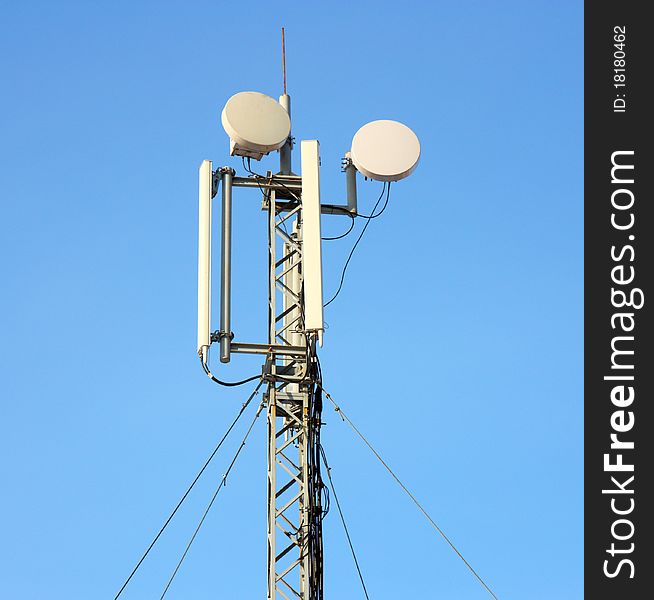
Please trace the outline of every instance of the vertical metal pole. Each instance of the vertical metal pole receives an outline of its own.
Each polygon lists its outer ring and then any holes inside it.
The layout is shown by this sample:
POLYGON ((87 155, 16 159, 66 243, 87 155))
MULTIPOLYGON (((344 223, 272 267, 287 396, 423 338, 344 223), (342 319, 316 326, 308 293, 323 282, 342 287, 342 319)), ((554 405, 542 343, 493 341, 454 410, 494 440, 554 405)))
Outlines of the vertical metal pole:
MULTIPOLYGON (((302 290, 300 275, 301 263, 301 256, 296 253, 290 260, 291 260, 294 267, 290 274, 289 282, 289 286, 292 291, 300 297, 302 290)), ((290 335, 291 344, 299 346, 303 344, 303 335, 298 330, 301 324, 296 322, 290 335)), ((293 236, 297 243, 301 243, 300 215, 294 222, 293 227, 293 236)), ((298 301, 298 307, 294 314, 294 318, 301 314, 303 309, 298 301)))
POLYGON ((267 600, 276 600, 277 596, 276 559, 276 500, 277 486, 276 467, 277 463, 276 450, 277 429, 276 392, 275 383, 270 383, 268 387, 267 396, 268 446, 268 484, 267 488, 268 500, 267 527, 267 565, 268 569, 267 580, 267 600))
MULTIPOLYGON (((290 120, 291 116, 291 101, 290 97, 287 93, 286 80, 286 65, 285 42, 285 34, 284 27, 282 27, 282 60, 283 82, 283 94, 279 99, 279 103, 286 111, 290 120)), ((280 174, 288 175, 291 174, 291 162, 292 140, 291 135, 289 131, 289 137, 284 145, 280 150, 280 174)))
POLYGON ((220 361, 227 364, 230 360, 231 344, 231 253, 232 231, 232 181, 235 171, 229 167, 224 167, 220 169, 222 185, 222 226, 221 257, 221 298, 220 321, 220 361))
MULTIPOLYGON (((289 137, 284 145, 280 150, 280 174, 288 175, 292 173, 291 169, 292 165, 291 163, 292 141, 291 135, 289 132, 289 137)), ((285 93, 279 98, 280 105, 285 109, 291 119, 291 97, 285 93)))
MULTIPOLYGON (((276 385, 273 380, 268 383, 267 398, 268 440, 268 482, 267 561, 268 571, 267 600, 277 600, 276 556, 277 486, 277 402, 276 385)), ((276 306, 276 255, 275 206, 275 193, 271 191, 268 198, 269 205, 268 214, 269 275, 269 342, 274 345, 276 338, 275 326, 276 306)), ((271 377, 276 371, 274 353, 269 356, 270 364, 271 377)))
POLYGON ((301 416, 303 433, 299 440, 299 453, 302 482, 302 495, 299 506, 300 510, 299 522, 301 527, 301 539, 300 590, 304 600, 313 600, 310 580, 311 572, 310 564, 312 560, 310 542, 310 532, 311 500, 309 492, 309 466, 308 425, 310 412, 309 395, 306 390, 301 394, 302 398, 301 416))
MULTIPOLYGON (((298 438, 299 473, 301 480, 301 495, 298 503, 299 513, 298 517, 299 535, 299 551, 300 593, 303 600, 314 600, 311 596, 310 571, 311 560, 309 538, 309 524, 311 512, 311 502, 309 494, 309 455, 308 438, 309 396, 306 385, 300 384, 294 384, 293 390, 301 400, 298 414, 301 421, 301 434, 298 438)), ((304 253, 300 252, 299 256, 293 256, 295 267, 292 272, 291 289, 300 299, 298 303, 298 308, 301 314, 305 314, 306 308, 302 294, 302 283, 304 259, 304 253)), ((304 217, 304 211, 299 211, 293 226, 294 237, 298 247, 302 249, 302 221, 304 217)), ((292 337, 292 343, 300 345, 304 337, 302 333, 294 333, 292 337)), ((296 324, 296 328, 305 329, 304 318, 299 328, 296 324)), ((308 369, 308 360, 304 367, 308 369)))
POLYGON ((281 36, 282 42, 282 60, 283 82, 283 92, 285 95, 287 90, 286 85, 286 75, 285 42, 285 29, 286 28, 282 27, 281 32, 282 38, 281 36))
POLYGON ((352 162, 350 152, 347 152, 345 156, 346 164, 345 163, 346 186, 346 190, 347 206, 350 213, 355 214, 357 213, 357 199, 356 176, 356 169, 352 162))

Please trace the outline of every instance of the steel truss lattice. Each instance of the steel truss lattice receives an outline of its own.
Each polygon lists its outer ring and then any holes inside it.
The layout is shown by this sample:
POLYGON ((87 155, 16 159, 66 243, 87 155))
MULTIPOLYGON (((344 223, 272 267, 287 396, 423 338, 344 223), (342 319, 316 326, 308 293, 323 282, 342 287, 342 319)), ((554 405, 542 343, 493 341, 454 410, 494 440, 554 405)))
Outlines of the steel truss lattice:
POLYGON ((268 572, 267 600, 320 600, 322 596, 322 556, 316 557, 310 522, 316 510, 310 488, 311 463, 309 459, 311 439, 309 427, 321 425, 311 423, 312 407, 311 383, 309 375, 312 340, 305 334, 302 286, 302 206, 296 199, 278 198, 282 195, 270 186, 265 188, 263 205, 268 207, 269 227, 269 344, 307 348, 305 353, 291 356, 271 353, 268 365, 268 386, 266 394, 268 437, 268 517, 267 540, 268 572))

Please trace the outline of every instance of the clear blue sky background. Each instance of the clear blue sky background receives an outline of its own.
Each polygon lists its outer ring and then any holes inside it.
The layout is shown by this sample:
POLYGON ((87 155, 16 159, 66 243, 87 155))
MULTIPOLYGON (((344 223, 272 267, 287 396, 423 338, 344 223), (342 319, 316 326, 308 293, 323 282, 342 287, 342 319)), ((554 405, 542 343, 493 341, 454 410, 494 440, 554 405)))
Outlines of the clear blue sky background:
MULTIPOLYGON (((391 118, 407 122, 422 138, 422 162, 413 177, 394 186, 387 214, 372 223, 350 266, 344 291, 325 313, 329 326, 321 354, 326 387, 388 460, 501 599, 562 600, 582 598, 582 3, 578 1, 477 1, 323 3, 113 2, 12 2, 0 7, 1 348, 0 467, 0 599, 111 599, 239 407, 247 390, 223 390, 203 376, 195 354, 197 169, 202 158, 237 168, 218 120, 223 104, 237 90, 281 93, 279 38, 282 23, 287 27, 288 78, 296 138, 321 140, 324 200, 341 201, 344 182, 338 164, 355 131, 368 120, 391 118)), ((331 409, 326 409, 323 439, 372 600, 407 598, 484 599, 484 590, 331 409)), ((265 426, 261 420, 168 595, 172 599, 263 598, 265 593, 265 426)), ((255 192, 239 192, 236 203, 234 329, 241 340, 265 340, 265 221, 255 192)), ((156 599, 241 437, 239 429, 128 589, 125 598, 156 599)), ((325 521, 327 598, 363 598, 335 510, 325 521)), ((325 246, 325 288, 332 293, 353 238, 325 246)), ((367 211, 378 194, 380 184, 360 182, 360 206, 367 211)), ((235 378, 258 368, 258 361, 238 360, 221 374, 235 378)), ((325 217, 324 229, 336 235, 348 223, 325 217)), ((258 169, 275 168, 276 156, 263 160, 258 169)))

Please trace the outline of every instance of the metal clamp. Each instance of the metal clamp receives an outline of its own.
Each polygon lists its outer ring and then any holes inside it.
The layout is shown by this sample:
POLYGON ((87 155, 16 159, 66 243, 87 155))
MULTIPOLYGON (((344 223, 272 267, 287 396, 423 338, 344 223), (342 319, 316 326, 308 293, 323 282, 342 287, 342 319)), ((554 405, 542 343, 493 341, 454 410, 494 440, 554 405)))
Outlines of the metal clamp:
POLYGON ((229 337, 231 342, 234 338, 234 332, 228 332, 219 330, 215 330, 217 331, 212 332, 210 338, 211 342, 220 342, 223 337, 229 337))
POLYGON ((211 197, 212 199, 216 196, 219 186, 221 179, 220 175, 219 170, 214 170, 216 171, 212 171, 212 180, 211 197))

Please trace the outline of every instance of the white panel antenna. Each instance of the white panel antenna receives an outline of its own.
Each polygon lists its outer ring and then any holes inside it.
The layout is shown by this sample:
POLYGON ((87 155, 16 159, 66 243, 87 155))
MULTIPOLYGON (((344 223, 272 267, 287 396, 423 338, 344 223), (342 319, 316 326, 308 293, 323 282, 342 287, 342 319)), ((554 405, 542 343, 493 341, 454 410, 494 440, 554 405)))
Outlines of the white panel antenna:
POLYGON ((321 227, 320 216, 321 212, 320 195, 320 172, 319 142, 314 140, 301 141, 302 203, 302 223, 303 265, 305 313, 305 330, 317 332, 321 341, 324 327, 323 318, 322 261, 321 242, 321 227))
POLYGON ((198 322, 197 351, 203 363, 207 363, 210 343, 211 303, 211 234, 212 212, 212 162, 204 159, 199 170, 199 221, 198 244, 198 322))

